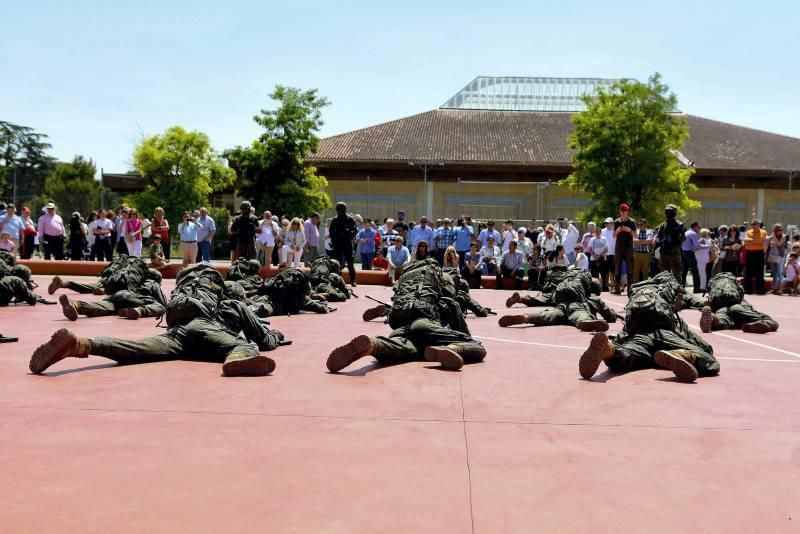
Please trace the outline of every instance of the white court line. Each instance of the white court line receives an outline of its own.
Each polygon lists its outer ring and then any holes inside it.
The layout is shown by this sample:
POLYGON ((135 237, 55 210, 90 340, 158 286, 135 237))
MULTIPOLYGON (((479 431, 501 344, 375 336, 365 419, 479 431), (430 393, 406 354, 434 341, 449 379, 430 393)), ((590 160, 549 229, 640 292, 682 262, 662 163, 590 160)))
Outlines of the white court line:
POLYGON ((508 339, 490 337, 480 336, 473 336, 473 338, 512 343, 519 344, 552 347, 558 348, 562 348, 577 349, 584 350, 586 347, 571 346, 541 343, 508 339))
MULTIPOLYGON (((586 347, 570 346, 516 340, 481 336, 473 336, 474 338, 479 339, 519 344, 563 348, 585 350, 586 347)), ((721 357, 717 356, 716 359, 729 360, 762 362, 791 363, 800 363, 800 360, 778 359, 741 358, 733 357, 721 357)))
MULTIPOLYGON (((721 332, 712 332, 711 334, 747 344, 770 350, 791 356, 796 358, 800 358, 800 354, 763 344, 738 337, 729 335, 721 332)), ((624 305, 604 299, 605 302, 624 308, 624 305)), ((703 331, 699 327, 687 323, 689 327, 699 331, 703 331)))

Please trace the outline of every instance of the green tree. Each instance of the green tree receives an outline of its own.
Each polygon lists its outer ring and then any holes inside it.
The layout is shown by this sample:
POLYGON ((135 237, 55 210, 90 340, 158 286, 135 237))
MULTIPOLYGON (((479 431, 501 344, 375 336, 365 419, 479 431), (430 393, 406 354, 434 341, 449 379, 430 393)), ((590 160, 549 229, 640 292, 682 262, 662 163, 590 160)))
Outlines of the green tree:
POLYGON ((316 133, 323 124, 321 110, 330 103, 326 98, 317 96, 317 91, 278 86, 269 97, 280 103, 275 110, 262 109, 260 115, 254 116, 254 121, 266 130, 248 147, 238 146, 225 152, 233 167, 237 169, 241 182, 240 194, 252 200, 259 209, 269 209, 274 212, 306 216, 315 211, 321 211, 331 206, 331 201, 324 189, 327 185, 325 177, 317 174, 317 168, 305 164, 307 157, 317 150, 319 140, 316 133))
POLYGON ((33 128, 19 125, 4 121, 0 121, 0 196, 10 200, 15 194, 13 188, 15 174, 17 187, 16 194, 18 203, 29 202, 37 196, 43 194, 45 178, 53 171, 55 165, 55 159, 46 153, 52 146, 46 141, 47 135, 36 132, 33 128))
POLYGON ((174 234, 183 211, 196 209, 207 204, 211 193, 221 191, 235 182, 235 172, 226 166, 224 161, 213 149, 207 135, 197 131, 187 131, 178 126, 173 126, 160 135, 148 136, 134 149, 134 169, 149 181, 145 190, 129 197, 130 204, 136 207, 150 218, 155 208, 159 206, 163 207, 174 234))
POLYGON ((581 219, 598 219, 617 212, 620 202, 628 202, 636 219, 643 216, 653 221, 660 220, 666 203, 673 203, 681 210, 700 207, 700 203, 689 198, 689 194, 697 189, 690 181, 694 170, 683 166, 677 158, 677 152, 683 146, 689 135, 685 119, 672 111, 677 108, 677 99, 661 81, 660 75, 656 73, 645 83, 625 79, 607 88, 601 88, 596 96, 583 97, 588 109, 573 116, 574 129, 569 138, 569 145, 574 150, 572 174, 563 181, 573 189, 586 191, 596 203, 579 215, 581 219))
POLYGON ((86 217, 90 211, 98 209, 101 205, 101 189, 105 195, 104 202, 105 206, 112 205, 110 191, 102 186, 99 181, 95 180, 96 170, 95 165, 91 159, 87 160, 79 155, 74 158, 72 162, 57 164, 54 171, 45 179, 44 188, 44 198, 53 200, 57 205, 60 212, 67 215, 74 211, 80 212, 82 216, 86 217))

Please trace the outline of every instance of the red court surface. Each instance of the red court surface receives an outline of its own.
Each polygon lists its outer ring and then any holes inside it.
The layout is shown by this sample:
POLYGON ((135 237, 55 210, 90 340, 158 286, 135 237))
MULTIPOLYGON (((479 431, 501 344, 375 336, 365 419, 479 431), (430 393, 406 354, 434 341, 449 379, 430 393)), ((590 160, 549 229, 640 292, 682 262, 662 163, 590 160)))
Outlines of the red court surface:
MULTIPOLYGON (((272 377, 223 378, 218 364, 182 361, 123 367, 98 357, 62 360, 40 377, 27 373, 30 353, 56 329, 67 326, 82 335, 148 336, 160 332, 151 318, 134 322, 111 317, 67 322, 57 306, 0 308, 0 333, 19 336, 20 343, 0 345, 0 532, 268 532, 272 533, 475 532, 800 532, 800 329, 795 327, 800 298, 765 296, 750 301, 783 323, 779 332, 767 336, 732 332, 706 335, 720 360, 722 375, 689 384, 675 382, 668 371, 651 370, 616 376, 602 371, 591 382, 579 379, 576 361, 591 337, 568 326, 499 328, 496 317, 467 319, 473 334, 487 345, 487 361, 450 373, 424 362, 381 368, 366 357, 336 376, 326 371, 325 360, 331 349, 358 334, 386 334, 389 326, 361 321, 361 312, 372 304, 364 295, 389 300, 390 287, 359 286, 359 298, 339 305, 335 314, 270 318, 295 343, 270 353, 278 365, 272 377)), ((509 291, 475 290, 477 300, 508 313, 503 304, 509 291)), ((684 311, 686 321, 697 326, 699 312, 684 311)), ((625 297, 610 296, 606 299, 621 308, 625 297)), ((43 289, 48 279, 36 277, 43 289)))

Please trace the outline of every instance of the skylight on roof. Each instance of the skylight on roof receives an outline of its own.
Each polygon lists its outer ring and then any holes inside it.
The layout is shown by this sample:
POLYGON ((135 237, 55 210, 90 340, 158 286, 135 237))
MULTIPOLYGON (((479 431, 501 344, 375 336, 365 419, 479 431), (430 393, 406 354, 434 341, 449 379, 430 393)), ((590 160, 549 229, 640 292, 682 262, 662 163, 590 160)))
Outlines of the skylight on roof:
POLYGON ((584 95, 595 95, 599 86, 607 87, 618 81, 617 79, 585 78, 508 77, 493 77, 479 76, 441 106, 440 109, 512 110, 527 111, 555 111, 574 112, 583 111, 586 107, 580 97, 584 95))

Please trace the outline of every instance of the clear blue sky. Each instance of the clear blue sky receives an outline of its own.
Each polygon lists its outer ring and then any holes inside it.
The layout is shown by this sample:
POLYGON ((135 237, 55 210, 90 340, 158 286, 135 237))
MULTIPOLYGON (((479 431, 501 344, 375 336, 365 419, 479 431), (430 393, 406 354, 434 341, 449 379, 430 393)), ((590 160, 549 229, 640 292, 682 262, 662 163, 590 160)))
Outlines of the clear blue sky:
POLYGON ((583 1, 441 1, 365 2, 341 0, 272 1, 45 1, 3 2, 3 35, 0 44, 0 119, 31 126, 50 135, 55 157, 65 160, 82 153, 108 172, 125 171, 130 165, 132 148, 142 134, 155 134, 174 124, 207 132, 217 150, 250 142, 259 132, 251 117, 270 102, 267 96, 276 84, 316 88, 333 103, 324 113, 323 137, 436 108, 477 75, 632 77, 643 80, 658 70, 678 96, 681 111, 800 138, 800 12, 795 1, 583 1))

